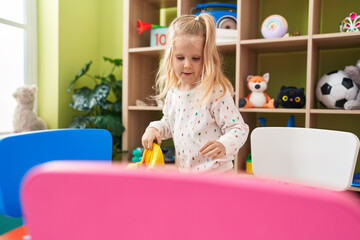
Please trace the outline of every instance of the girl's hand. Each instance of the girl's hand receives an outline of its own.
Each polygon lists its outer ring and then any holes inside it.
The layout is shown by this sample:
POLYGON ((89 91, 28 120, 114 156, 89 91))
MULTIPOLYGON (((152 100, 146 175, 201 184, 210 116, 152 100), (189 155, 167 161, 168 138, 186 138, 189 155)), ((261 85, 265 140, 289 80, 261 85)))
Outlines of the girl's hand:
POLYGON ((199 152, 201 155, 205 155, 209 157, 212 157, 212 159, 218 159, 223 157, 226 155, 226 151, 225 146, 221 143, 217 141, 213 140, 207 142, 203 145, 201 147, 199 150, 199 152))
POLYGON ((159 132, 156 128, 150 127, 151 128, 147 128, 147 129, 143 135, 142 138, 142 144, 144 148, 152 150, 153 146, 153 141, 156 140, 158 145, 162 144, 161 143, 161 136, 159 132))

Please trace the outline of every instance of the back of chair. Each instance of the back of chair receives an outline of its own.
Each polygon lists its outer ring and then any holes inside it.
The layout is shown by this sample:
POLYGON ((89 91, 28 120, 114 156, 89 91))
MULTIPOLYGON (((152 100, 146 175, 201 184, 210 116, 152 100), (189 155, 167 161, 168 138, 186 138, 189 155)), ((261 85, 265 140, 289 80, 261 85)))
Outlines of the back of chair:
POLYGON ((37 167, 27 174, 23 184, 22 195, 25 217, 32 240, 75 240, 84 239, 88 240, 149 239, 163 240, 234 239, 275 239, 279 240, 316 239, 354 239, 360 227, 360 200, 350 192, 338 192, 261 180, 256 178, 246 178, 233 175, 182 174, 175 172, 136 170, 129 170, 117 165, 105 166, 99 163, 59 162, 54 161, 37 167))
POLYGON ((268 127, 261 127, 253 130, 251 137, 251 142, 252 164, 254 174, 261 177, 303 184, 335 190, 347 190, 351 185, 359 149, 359 140, 356 135, 348 132, 326 130, 306 128, 268 127))
POLYGON ((10 135, 0 139, 0 214, 6 215, 12 217, 22 217, 19 199, 19 191, 21 179, 30 168, 38 164, 54 160, 105 160, 110 162, 112 158, 112 136, 107 130, 101 129, 59 129, 55 130, 50 130, 29 132, 10 135))

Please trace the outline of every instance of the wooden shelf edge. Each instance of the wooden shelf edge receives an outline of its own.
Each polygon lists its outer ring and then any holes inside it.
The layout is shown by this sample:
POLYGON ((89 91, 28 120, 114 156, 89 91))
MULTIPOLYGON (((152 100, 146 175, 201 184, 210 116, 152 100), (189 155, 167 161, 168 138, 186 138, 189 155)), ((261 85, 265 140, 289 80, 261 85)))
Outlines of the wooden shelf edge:
POLYGON ((240 44, 243 45, 254 45, 268 43, 275 43, 294 42, 300 42, 307 41, 309 37, 310 36, 304 35, 302 36, 285 37, 281 38, 266 39, 260 38, 262 39, 252 39, 240 40, 240 44))
POLYGON ((154 106, 128 106, 128 110, 137 111, 162 111, 162 107, 154 106))
POLYGON ((337 33, 326 33, 316 34, 312 35, 312 38, 315 39, 322 39, 339 38, 353 38, 360 37, 360 32, 349 32, 343 33, 339 32, 337 33))
POLYGON ((248 112, 255 113, 297 113, 304 114, 306 113, 306 109, 284 109, 282 108, 278 109, 260 108, 239 108, 239 110, 242 114, 244 111, 244 113, 248 112))
POLYGON ((356 187, 352 186, 348 189, 351 191, 360 192, 360 187, 356 187))
POLYGON ((311 109, 310 112, 312 114, 341 114, 356 115, 360 114, 360 110, 354 110, 336 109, 311 109))
MULTIPOLYGON (((127 51, 130 53, 135 54, 148 54, 150 55, 155 54, 159 54, 163 52, 165 48, 166 47, 139 47, 135 48, 131 48, 127 51)), ((218 43, 217 45, 219 49, 235 49, 236 47, 236 41, 232 41, 230 42, 226 42, 218 43)))

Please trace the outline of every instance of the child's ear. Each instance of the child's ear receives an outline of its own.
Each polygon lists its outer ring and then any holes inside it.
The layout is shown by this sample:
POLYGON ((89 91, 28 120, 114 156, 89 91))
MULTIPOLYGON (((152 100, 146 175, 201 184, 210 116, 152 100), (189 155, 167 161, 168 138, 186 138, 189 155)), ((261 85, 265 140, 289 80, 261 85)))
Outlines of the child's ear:
POLYGON ((13 97, 16 99, 18 96, 17 92, 15 92, 14 94, 13 92, 13 97))
POLYGON ((247 78, 247 82, 249 82, 249 81, 253 76, 254 75, 249 75, 247 78))
POLYGON ((269 80, 269 73, 265 73, 263 76, 264 79, 267 83, 269 80))

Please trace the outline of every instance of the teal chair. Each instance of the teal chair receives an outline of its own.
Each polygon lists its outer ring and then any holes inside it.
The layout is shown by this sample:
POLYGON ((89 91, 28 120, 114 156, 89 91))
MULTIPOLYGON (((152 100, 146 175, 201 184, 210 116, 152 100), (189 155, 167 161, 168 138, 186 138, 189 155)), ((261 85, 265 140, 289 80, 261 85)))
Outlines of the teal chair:
POLYGON ((20 184, 23 177, 28 170, 34 166, 46 162, 56 160, 102 160, 111 163, 112 155, 112 137, 108 130, 100 129, 57 129, 55 130, 35 131, 8 135, 0 137, 0 214, 11 217, 22 217, 22 212, 19 197, 20 184))

